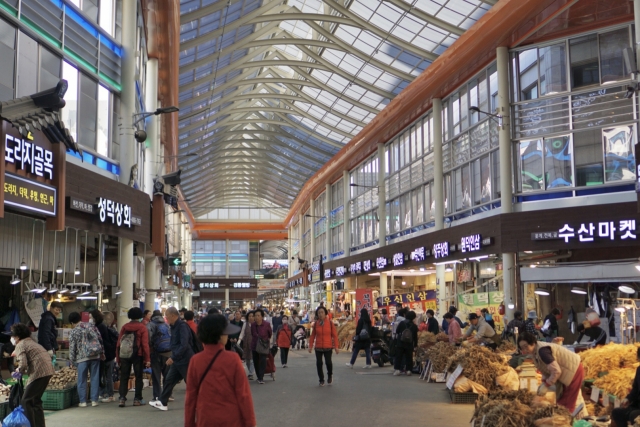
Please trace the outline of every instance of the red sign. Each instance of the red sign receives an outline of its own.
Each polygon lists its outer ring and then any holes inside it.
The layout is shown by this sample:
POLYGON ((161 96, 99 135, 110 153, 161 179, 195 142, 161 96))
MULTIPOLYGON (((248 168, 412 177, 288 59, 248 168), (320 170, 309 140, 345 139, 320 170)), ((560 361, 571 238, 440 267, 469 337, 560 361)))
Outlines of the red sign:
POLYGON ((373 291, 370 289, 356 289, 356 316, 355 318, 357 322, 360 317, 360 313, 361 309, 366 308, 368 311, 371 319, 373 319, 373 291))

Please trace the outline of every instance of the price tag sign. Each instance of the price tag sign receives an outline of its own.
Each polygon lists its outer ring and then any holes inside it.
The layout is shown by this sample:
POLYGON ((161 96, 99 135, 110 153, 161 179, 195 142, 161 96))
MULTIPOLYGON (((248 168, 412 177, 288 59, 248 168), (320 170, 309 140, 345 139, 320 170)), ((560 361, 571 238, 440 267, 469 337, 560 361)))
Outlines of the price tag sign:
POLYGON ((452 389, 453 389, 454 384, 457 379, 462 373, 464 368, 459 364, 454 372, 448 378, 446 383, 446 387, 451 390, 452 389))
POLYGON ((590 398, 592 401, 597 403, 599 400, 600 390, 599 388, 594 386, 595 387, 592 387, 590 398))
POLYGON ((614 408, 619 408, 621 405, 621 403, 620 399, 616 397, 614 401, 614 408))

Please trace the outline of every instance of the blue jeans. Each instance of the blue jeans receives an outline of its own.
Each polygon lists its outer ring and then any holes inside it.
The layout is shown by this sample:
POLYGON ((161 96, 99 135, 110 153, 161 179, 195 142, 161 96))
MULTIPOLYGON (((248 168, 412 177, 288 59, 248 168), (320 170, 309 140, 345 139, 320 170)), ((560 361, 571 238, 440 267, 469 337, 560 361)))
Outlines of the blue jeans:
POLYGON ((104 370, 101 374, 105 377, 104 378, 105 387, 100 387, 99 394, 102 397, 113 397, 114 395, 113 373, 113 369, 115 361, 115 359, 108 362, 103 362, 104 366, 104 370))
POLYGON ((100 359, 94 359, 78 363, 77 369, 78 377, 78 391, 80 403, 86 403, 87 399, 87 377, 90 372, 91 380, 90 400, 93 402, 99 402, 100 370, 100 359))
POLYGON ((353 348, 352 357, 350 363, 353 366, 360 351, 364 349, 366 357, 366 365, 371 365, 371 357, 370 342, 366 341, 363 343, 356 341, 353 348))

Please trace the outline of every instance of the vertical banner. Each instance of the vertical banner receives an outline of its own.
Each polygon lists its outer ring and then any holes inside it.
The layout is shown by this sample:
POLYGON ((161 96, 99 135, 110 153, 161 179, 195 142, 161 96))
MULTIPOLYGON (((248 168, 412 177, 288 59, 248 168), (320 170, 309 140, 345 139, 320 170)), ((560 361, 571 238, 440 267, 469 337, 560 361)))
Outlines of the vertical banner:
POLYGON ((485 292, 483 293, 470 293, 458 295, 459 311, 464 314, 464 319, 471 313, 475 313, 480 316, 482 308, 487 308, 489 312, 492 316, 495 323, 497 333, 502 333, 504 328, 503 321, 503 316, 499 314, 499 306, 504 300, 504 292, 485 292))
POLYGON ((366 308, 368 311, 371 319, 373 319, 373 291, 370 289, 356 289, 356 303, 355 318, 357 322, 360 317, 360 313, 361 309, 366 308))

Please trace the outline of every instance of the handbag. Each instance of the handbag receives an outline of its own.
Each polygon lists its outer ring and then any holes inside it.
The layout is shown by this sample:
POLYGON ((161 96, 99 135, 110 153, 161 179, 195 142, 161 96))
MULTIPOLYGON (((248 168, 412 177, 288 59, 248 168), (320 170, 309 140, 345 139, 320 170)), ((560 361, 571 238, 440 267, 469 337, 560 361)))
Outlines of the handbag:
POLYGON ((269 340, 266 340, 259 338, 257 343, 256 346, 256 352, 259 354, 264 355, 268 355, 270 352, 270 345, 269 340))
POLYGON ((241 359, 245 358, 244 357, 244 350, 236 343, 234 343, 233 347, 232 345, 232 350, 238 354, 241 359))

